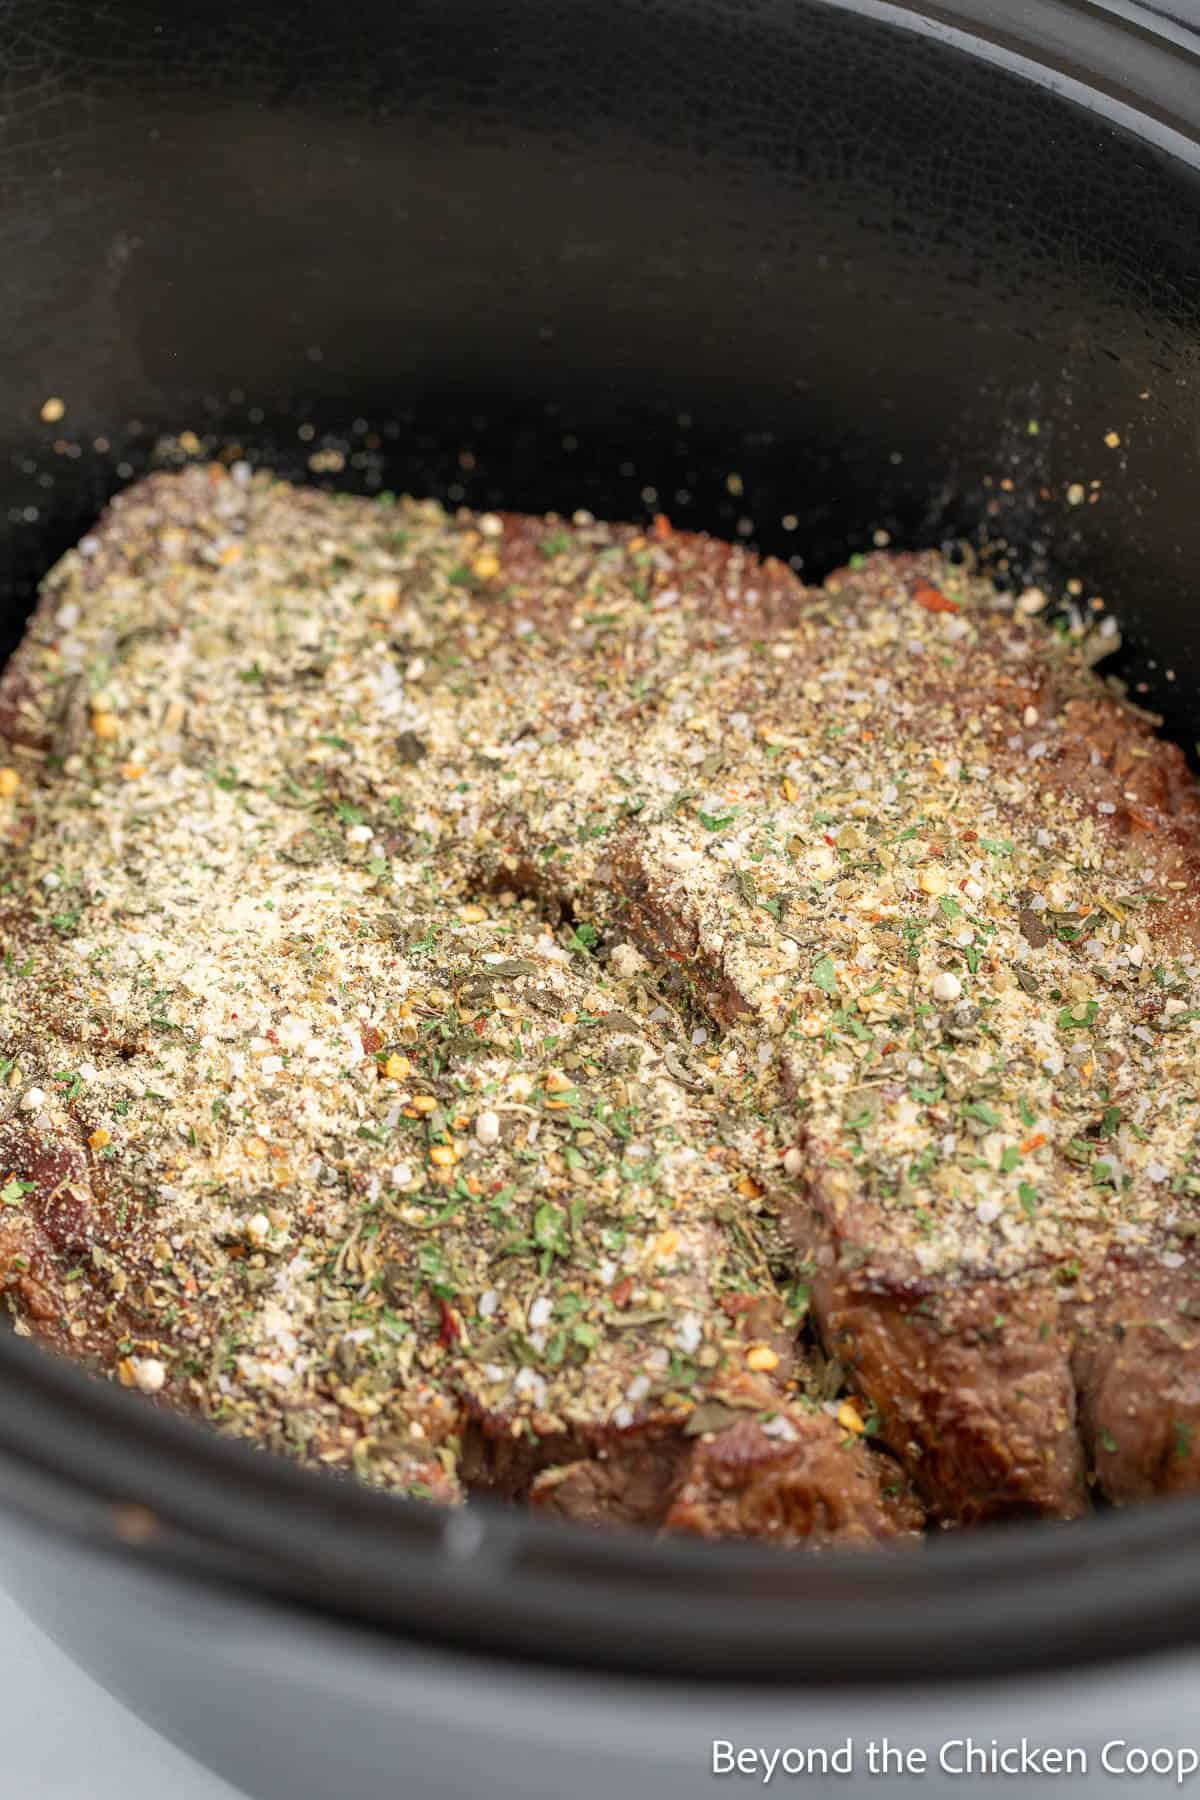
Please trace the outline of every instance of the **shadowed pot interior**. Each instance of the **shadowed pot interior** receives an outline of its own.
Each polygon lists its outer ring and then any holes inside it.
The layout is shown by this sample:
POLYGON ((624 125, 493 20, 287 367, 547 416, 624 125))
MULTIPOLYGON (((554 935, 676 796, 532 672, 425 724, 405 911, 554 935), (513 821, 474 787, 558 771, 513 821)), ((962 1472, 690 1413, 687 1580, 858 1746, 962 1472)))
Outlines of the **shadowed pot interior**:
MULTIPOLYGON (((873 0, 697 0, 301 5, 120 0, 80 10, 9 0, 0 9, 0 655, 15 643, 41 573, 173 432, 325 484, 434 494, 452 503, 648 517, 749 539, 815 577, 872 542, 983 545, 1000 580, 1078 581, 1122 619, 1121 671, 1188 747, 1200 731, 1195 576, 1200 567, 1200 39, 1183 9, 1064 0, 912 6, 873 0)), ((591 1535, 485 1506, 460 1518, 306 1475, 169 1417, 0 1337, 0 1494, 31 1546, 14 1581, 26 1602, 98 1667, 103 1654, 47 1574, 46 1542, 70 1543, 79 1583, 150 1572, 169 1590, 262 1593, 315 1631, 320 1611, 424 1642, 579 1668, 790 1684, 989 1677, 1191 1644, 1200 1593, 1200 1508, 1191 1503, 933 1543, 919 1555, 818 1559, 591 1535)))

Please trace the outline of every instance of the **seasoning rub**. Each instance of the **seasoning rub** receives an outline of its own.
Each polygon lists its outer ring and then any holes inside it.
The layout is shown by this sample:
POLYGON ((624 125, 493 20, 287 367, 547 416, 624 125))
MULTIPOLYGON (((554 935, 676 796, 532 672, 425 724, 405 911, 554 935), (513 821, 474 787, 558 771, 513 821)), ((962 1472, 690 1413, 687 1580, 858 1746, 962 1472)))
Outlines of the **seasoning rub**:
POLYGON ((1118 1500, 1195 1483, 1196 1367, 1196 795, 1180 760, 1088 668, 1110 639, 1078 626, 1053 635, 1028 606, 932 556, 872 556, 808 591, 782 566, 688 534, 337 498, 199 465, 134 487, 49 575, 27 638, 0 681, 0 1080, 0 1279, 15 1321, 130 1386, 294 1457, 439 1500, 490 1488, 574 1517, 811 1543, 906 1535, 919 1523, 910 1477, 938 1520, 1082 1511, 1096 1481, 1118 1500))

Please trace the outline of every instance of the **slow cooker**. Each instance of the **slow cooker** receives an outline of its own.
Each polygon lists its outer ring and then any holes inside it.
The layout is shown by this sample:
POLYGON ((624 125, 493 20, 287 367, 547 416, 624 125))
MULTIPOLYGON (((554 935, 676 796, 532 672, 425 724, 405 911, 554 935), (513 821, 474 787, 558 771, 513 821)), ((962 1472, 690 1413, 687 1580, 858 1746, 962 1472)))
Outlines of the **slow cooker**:
MULTIPOLYGON (((274 0, 103 0, 86 8, 7 0, 0 50, 0 454, 3 466, 0 655, 15 641, 40 576, 115 491, 160 458, 213 451, 364 491, 392 488, 463 503, 670 519, 755 543, 815 577, 871 543, 958 545, 1006 581, 1102 596, 1122 622, 1117 672, 1184 744, 1197 738, 1200 652, 1200 6, 1117 0, 617 0, 284 4, 274 0)), ((593 1533, 483 1504, 455 1516, 300 1471, 156 1409, 0 1332, 0 1486, 4 1580, 27 1610, 117 1696, 253 1795, 679 1796, 756 1787, 942 1793, 976 1778, 1025 1793, 1200 1782, 1200 1501, 939 1537, 913 1553, 816 1557, 593 1533)))

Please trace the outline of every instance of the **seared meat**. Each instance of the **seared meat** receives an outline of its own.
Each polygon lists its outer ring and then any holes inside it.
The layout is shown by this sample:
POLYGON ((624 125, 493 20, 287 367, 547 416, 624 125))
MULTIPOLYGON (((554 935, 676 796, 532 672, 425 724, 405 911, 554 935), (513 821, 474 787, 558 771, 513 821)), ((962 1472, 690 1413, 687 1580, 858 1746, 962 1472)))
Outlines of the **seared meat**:
POLYGON ((1093 1480, 1117 1501, 1195 1484, 1196 1367, 1197 795, 1180 757, 1091 673, 1095 629, 1046 630, 1038 594, 1009 598, 935 556, 872 557, 808 591, 782 565, 687 534, 352 501, 200 467, 137 486, 49 577, 27 640, 0 681, 0 831, 9 853, 0 978, 0 1270, 15 1319, 124 1380, 292 1455, 437 1498, 483 1487, 576 1517, 786 1542, 860 1541, 912 1532, 917 1518, 902 1466, 940 1521, 1083 1511, 1093 1480))
POLYGON ((752 1175, 763 1130, 731 1112, 717 1048, 635 953, 599 957, 595 931, 514 892, 487 893, 471 789, 495 760, 458 746, 455 780, 434 773, 435 740, 454 725, 415 704, 422 585, 459 598, 463 533, 433 509, 415 511, 412 554, 403 524, 384 514, 197 471, 131 492, 93 542, 58 568, 2 693, 11 765, 3 826, 19 872, 5 906, 10 956, 2 1005, 6 1115, 0 1127, 0 1269, 15 1320, 126 1382, 283 1452, 409 1493, 453 1500, 469 1488, 528 1497, 559 1513, 659 1524, 692 1489, 697 1456, 750 1427, 760 1445, 753 1512, 728 1528, 789 1542, 910 1535, 918 1520, 899 1471, 835 1418, 795 1335, 805 1304, 788 1278, 789 1257, 752 1175), (371 535, 355 545, 329 538, 352 514, 371 535), (253 564, 255 602, 238 585, 253 564), (778 1512, 763 1497, 778 1472, 778 1512))

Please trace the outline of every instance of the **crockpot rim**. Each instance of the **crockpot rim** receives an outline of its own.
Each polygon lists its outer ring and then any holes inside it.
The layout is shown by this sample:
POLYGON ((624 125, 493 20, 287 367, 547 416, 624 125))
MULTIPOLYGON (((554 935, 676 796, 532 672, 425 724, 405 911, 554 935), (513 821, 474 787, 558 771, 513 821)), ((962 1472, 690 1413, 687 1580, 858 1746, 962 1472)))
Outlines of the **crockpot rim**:
POLYGON ((310 1472, 102 1381, 35 1344, 0 1331, 0 1504, 26 1523, 101 1553, 415 1641, 557 1668, 765 1686, 906 1687, 916 1682, 966 1683, 1069 1669, 1176 1649, 1193 1642, 1200 1597, 1200 1498, 1161 1500, 1067 1524, 1013 1524, 934 1534, 925 1544, 804 1554, 752 1544, 671 1540, 536 1517, 523 1508, 480 1497, 463 1513, 399 1498, 347 1478, 310 1472))

